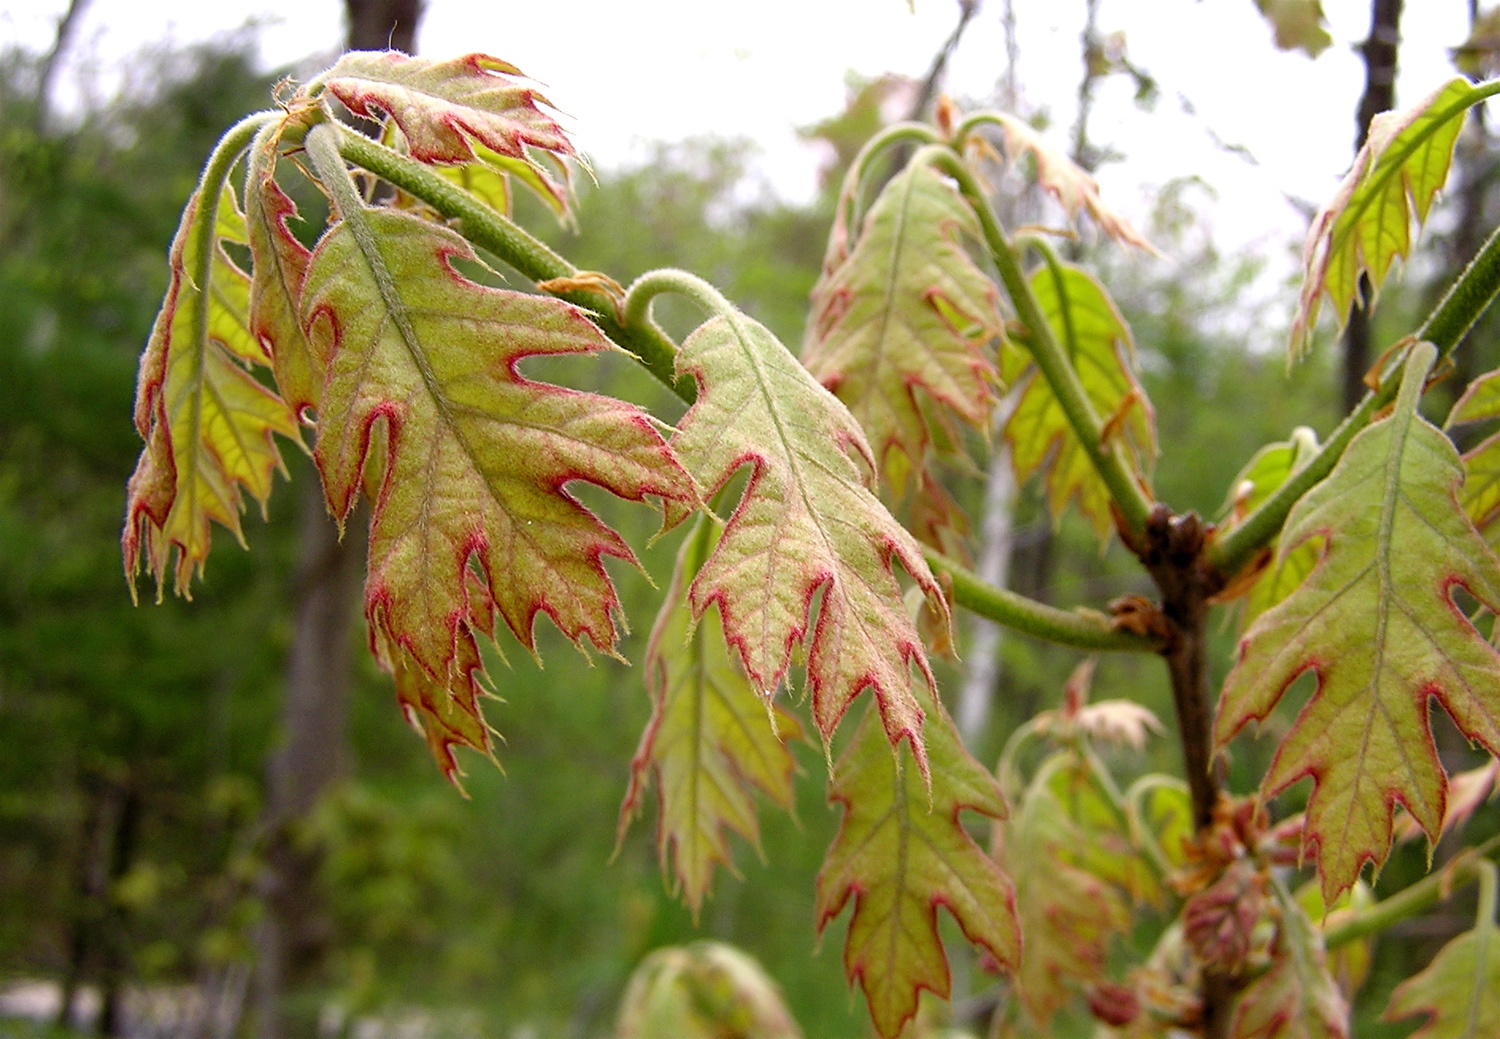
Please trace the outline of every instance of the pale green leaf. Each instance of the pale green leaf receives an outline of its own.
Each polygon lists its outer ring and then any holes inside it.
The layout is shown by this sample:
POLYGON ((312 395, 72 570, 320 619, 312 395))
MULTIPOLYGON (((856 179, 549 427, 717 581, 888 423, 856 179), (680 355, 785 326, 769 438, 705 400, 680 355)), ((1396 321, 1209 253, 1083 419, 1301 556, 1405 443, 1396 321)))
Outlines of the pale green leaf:
POLYGON ((1316 536, 1326 542, 1314 572, 1292 595, 1257 620, 1245 637, 1221 697, 1215 736, 1221 747, 1250 720, 1266 718, 1298 675, 1311 670, 1318 686, 1279 748, 1262 785, 1263 796, 1271 796, 1308 775, 1314 779, 1304 832, 1305 847, 1315 851, 1327 902, 1354 883, 1364 862, 1383 863, 1392 838, 1392 813, 1399 802, 1433 840, 1442 825, 1448 785, 1429 727, 1428 701, 1440 702, 1464 733, 1494 751, 1500 747, 1500 658, 1452 601, 1457 586, 1492 608, 1500 602, 1500 562, 1465 517, 1455 498, 1463 473, 1451 442, 1415 412, 1434 350, 1424 343, 1410 358, 1394 412, 1357 435, 1330 476, 1300 500, 1289 515, 1282 539, 1282 556, 1316 536))
POLYGON ((1303 250, 1304 280, 1290 335, 1289 354, 1295 360, 1308 351, 1323 295, 1327 295, 1342 329, 1359 289, 1360 275, 1368 273, 1373 294, 1377 294, 1394 260, 1410 253, 1412 221, 1423 224, 1436 194, 1446 180, 1466 111, 1491 93, 1458 76, 1410 109, 1376 115, 1367 140, 1332 200, 1315 216, 1303 250))
MULTIPOLYGON (((1156 445, 1153 410, 1136 375, 1134 348, 1127 326, 1102 286, 1083 270, 1065 265, 1044 265, 1032 276, 1032 287, 1047 322, 1074 367, 1093 406, 1105 425, 1105 436, 1123 438, 1136 472, 1144 478, 1154 464, 1156 445)), ((1039 470, 1045 470, 1048 505, 1055 520, 1074 499, 1102 542, 1107 542, 1114 530, 1110 493, 1078 440, 1061 405, 1044 378, 1035 372, 1027 383, 1005 429, 1017 478, 1022 482, 1039 470)))
MULTIPOLYGON (((1463 455, 1465 480, 1460 493, 1460 501, 1469 517, 1494 546, 1500 539, 1500 432, 1496 432, 1463 455)), ((1451 410, 1445 428, 1478 421, 1488 421, 1500 418, 1500 371, 1494 371, 1474 380, 1451 410)))
POLYGON ((734 871, 727 833, 734 832, 759 848, 759 834, 754 793, 758 789, 785 810, 792 807, 795 762, 787 742, 803 735, 795 717, 764 699, 750 683, 726 645, 716 609, 710 608, 695 623, 688 600, 688 587, 719 538, 716 524, 704 517, 680 550, 670 587, 650 637, 645 663, 646 681, 654 703, 652 716, 631 765, 631 781, 620 811, 619 836, 642 807, 651 782, 656 781, 658 794, 657 846, 664 871, 670 862, 684 898, 696 916, 710 888, 714 866, 719 863, 734 871))
MULTIPOLYGON (((212 232, 201 234, 202 197, 196 193, 185 209, 170 252, 171 281, 140 364, 135 420, 146 445, 129 484, 123 547, 127 575, 133 576, 143 562, 162 587, 175 548, 174 582, 177 593, 187 595, 193 573, 200 572, 211 547, 211 523, 218 522, 239 537, 244 490, 264 505, 281 461, 272 433, 296 438, 296 425, 285 403, 253 377, 243 363, 263 362, 267 357, 248 327, 248 278, 225 253, 212 232), (212 251, 207 286, 197 284, 205 241, 212 251)), ((230 188, 223 186, 214 226, 243 240, 244 226, 230 188)))
POLYGON ((924 470, 933 439, 953 439, 951 431, 934 431, 916 396, 921 393, 940 405, 935 421, 947 424, 952 416, 984 432, 995 400, 995 373, 989 345, 1002 332, 996 285, 976 265, 964 246, 981 235, 978 220, 956 189, 930 164, 911 166, 888 183, 869 212, 852 252, 834 270, 825 272, 814 289, 802 363, 846 404, 867 435, 886 480, 901 494, 909 472, 924 470))
POLYGON ((655 950, 632 974, 621 1003, 614 1039, 800 1039, 801 1032, 786 1006, 781 991, 756 960, 738 948, 719 942, 703 941, 655 950))
POLYGON ((371 521, 366 611, 375 643, 398 648, 432 680, 466 704, 473 701, 475 620, 493 609, 522 643, 532 648, 534 616, 546 613, 569 640, 609 650, 615 643, 618 600, 602 557, 635 558, 623 540, 565 491, 566 483, 583 480, 628 500, 658 498, 689 506, 698 500, 690 479, 645 414, 629 404, 524 378, 516 367, 528 357, 599 353, 613 347, 581 311, 557 300, 480 286, 455 272, 450 259, 475 260, 469 244, 451 231, 396 211, 358 210, 327 233, 311 260, 302 294, 303 322, 316 355, 327 359, 315 452, 331 511, 341 520, 349 514, 369 465, 379 489, 371 521), (377 432, 384 432, 384 457, 370 451, 377 432), (470 574, 478 579, 483 601, 470 590, 470 574))
POLYGON ((910 739, 920 771, 926 775, 926 755, 921 745, 922 713, 915 690, 923 682, 935 688, 922 640, 908 614, 893 566, 896 561, 918 584, 947 626, 947 606, 915 539, 892 518, 870 489, 874 466, 864 434, 843 404, 821 386, 762 325, 738 313, 712 319, 689 336, 677 355, 677 374, 693 376, 700 388, 696 402, 683 419, 671 445, 708 496, 718 492, 743 465, 751 467, 750 481, 719 543, 691 587, 690 600, 697 616, 717 603, 728 643, 736 649, 754 686, 769 694, 787 674, 794 648, 805 639, 817 610, 806 663, 815 723, 826 742, 849 704, 866 686, 874 691, 891 745, 910 739))
POLYGON ((1500 928, 1495 925, 1495 864, 1486 862, 1477 867, 1487 871, 1482 879, 1479 912, 1475 927, 1446 944, 1423 971, 1395 988, 1384 1016, 1388 1021, 1425 1014, 1426 1020, 1410 1039, 1487 1039, 1500 1034, 1500 928))
POLYGON ((820 930, 854 901, 844 953, 845 974, 864 989, 877 1033, 890 1039, 915 1015, 922 989, 947 999, 951 985, 950 972, 937 927, 937 908, 943 905, 955 919, 969 941, 1002 965, 1015 966, 1022 950, 1014 894, 1004 871, 967 835, 959 816, 966 809, 996 820, 1005 817, 1005 806, 996 779, 969 755, 941 703, 924 692, 920 696, 926 719, 924 736, 931 766, 931 797, 905 748, 893 757, 871 711, 867 713, 834 770, 829 796, 843 807, 842 824, 817 881, 817 916, 820 930))

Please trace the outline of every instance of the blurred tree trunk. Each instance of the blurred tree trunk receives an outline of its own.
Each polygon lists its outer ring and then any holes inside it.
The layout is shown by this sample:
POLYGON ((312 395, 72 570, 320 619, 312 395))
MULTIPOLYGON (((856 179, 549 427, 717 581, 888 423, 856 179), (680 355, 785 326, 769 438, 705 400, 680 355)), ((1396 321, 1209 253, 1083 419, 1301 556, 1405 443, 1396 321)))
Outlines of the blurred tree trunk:
MULTIPOLYGON (((1365 144, 1373 117, 1394 107, 1402 0, 1372 0, 1370 36, 1359 47, 1365 66, 1367 82, 1356 113, 1357 130, 1355 152, 1365 144)), ((1344 337, 1343 401, 1346 413, 1356 407, 1367 391, 1363 378, 1372 362, 1370 313, 1364 302, 1370 291, 1368 279, 1362 275, 1360 282, 1360 296, 1351 310, 1344 337)))
MULTIPOLYGON (((257 936, 255 1001, 260 1039, 314 1034, 316 1014, 289 1015, 285 995, 321 957, 327 937, 316 879, 319 863, 315 853, 297 843, 295 829, 333 782, 348 772, 350 761, 348 722, 352 629, 364 563, 363 508, 349 518, 350 536, 341 542, 316 481, 308 481, 301 499, 302 561, 297 586, 295 631, 288 661, 287 694, 282 721, 283 742, 267 765, 266 866, 260 882, 265 911, 257 936)), ((348 50, 413 50, 423 7, 421 0, 345 0, 348 50)))

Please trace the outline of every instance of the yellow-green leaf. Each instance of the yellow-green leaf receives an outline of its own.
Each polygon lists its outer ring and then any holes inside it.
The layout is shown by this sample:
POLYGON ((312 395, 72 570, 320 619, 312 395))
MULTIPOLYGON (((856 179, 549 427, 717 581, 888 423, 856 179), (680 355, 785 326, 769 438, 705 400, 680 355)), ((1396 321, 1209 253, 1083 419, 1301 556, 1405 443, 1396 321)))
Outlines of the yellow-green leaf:
MULTIPOLYGON (((1494 546, 1500 539, 1500 432, 1496 432, 1463 455, 1465 478, 1460 494, 1460 501, 1469 517, 1494 546)), ((1451 410, 1445 429, 1471 422, 1500 419, 1500 371, 1494 371, 1474 380, 1451 410)))
POLYGON ((1463 475, 1456 452, 1447 438, 1417 415, 1416 405, 1435 350, 1422 343, 1410 357, 1394 412, 1357 435, 1330 476, 1301 499, 1288 517, 1280 549, 1283 556, 1315 536, 1326 540, 1322 555, 1308 579, 1282 603, 1259 618, 1246 635, 1223 691, 1215 730, 1220 747, 1250 720, 1266 718, 1298 675, 1312 671, 1318 686, 1280 746, 1262 784, 1263 796, 1271 796, 1306 776, 1314 779, 1303 840, 1316 854, 1326 903, 1355 882, 1364 862, 1383 863, 1392 840, 1392 812, 1400 802, 1434 841, 1443 821, 1448 785, 1429 727, 1429 700, 1441 704, 1465 734, 1495 752, 1500 746, 1500 656, 1476 631, 1452 599, 1458 586, 1492 609, 1500 603, 1500 562, 1465 517, 1455 497, 1463 475))
POLYGON ((875 464, 863 432, 843 404, 813 379, 768 330, 740 313, 710 319, 687 339, 677 355, 677 372, 695 378, 700 393, 671 441, 675 452, 710 497, 743 466, 751 467, 749 483, 717 546, 691 586, 690 599, 696 616, 717 603, 728 643, 736 649, 755 688, 770 693, 788 673, 794 648, 803 641, 816 614, 806 663, 815 723, 826 742, 850 703, 866 687, 873 689, 891 746, 909 739, 921 774, 927 771, 917 686, 936 688, 921 638, 908 614, 893 566, 896 561, 918 584, 947 626, 947 606, 915 539, 893 519, 870 489, 875 464))
POLYGON ((517 368, 528 357, 597 353, 613 347, 581 311, 557 300, 480 286, 454 271, 450 260, 476 260, 466 241, 444 228, 395 211, 358 210, 330 230, 313 255, 302 293, 303 322, 316 355, 327 359, 315 452, 331 511, 341 520, 349 514, 369 465, 379 489, 373 510, 365 602, 373 640, 400 650, 433 681, 466 704, 473 701, 475 620, 494 610, 521 642, 532 648, 534 616, 545 612, 569 640, 611 650, 616 638, 617 596, 601 557, 635 560, 626 543, 566 491, 567 483, 584 480, 630 501, 655 497, 689 507, 698 500, 691 481, 643 411, 622 402, 527 379, 517 368), (372 454, 372 439, 384 434, 384 456, 372 454), (470 576, 478 579, 481 600, 470 589, 470 576))
POLYGON ((631 780, 620 813, 620 836, 641 807, 653 779, 658 791, 657 847, 664 871, 670 862, 684 898, 696 916, 710 888, 714 866, 720 863, 734 871, 727 833, 733 831, 760 848, 754 792, 758 789, 785 810, 792 807, 795 762, 787 742, 803 736, 795 717, 762 698, 728 650, 716 610, 711 608, 695 623, 688 600, 688 587, 719 538, 716 524, 705 516, 683 544, 663 606, 651 634, 644 668, 654 711, 631 765, 631 780))
POLYGON ((853 899, 854 907, 844 950, 845 975, 864 990, 877 1033, 890 1039, 915 1015, 922 989, 947 999, 952 981, 937 927, 937 907, 947 907, 969 941, 1001 965, 1016 966, 1021 950, 1014 893, 1005 873, 964 831, 959 814, 967 809, 996 820, 1005 817, 1005 806, 996 779, 968 754, 942 704, 924 693, 925 741, 931 765, 931 799, 905 748, 894 759, 870 712, 835 767, 830 796, 844 810, 841 826, 816 884, 818 925, 821 931, 853 899))
POLYGON ((1412 1039, 1486 1039, 1500 1034, 1500 928, 1495 925, 1495 864, 1484 861, 1476 867, 1483 870, 1478 918, 1474 928, 1445 945, 1425 970, 1396 987, 1384 1016, 1388 1021, 1425 1014, 1427 1021, 1412 1035, 1412 1039))
MULTIPOLYGON (((1032 276, 1032 289, 1049 325, 1071 361, 1094 408, 1104 422, 1106 437, 1123 437, 1137 473, 1143 477, 1150 472, 1156 453, 1154 412, 1136 376, 1134 346, 1124 320, 1101 285, 1084 271, 1068 265, 1045 265, 1032 276)), ((1033 372, 1005 428, 1018 481, 1023 481, 1039 470, 1045 470, 1048 505, 1055 520, 1074 499, 1102 542, 1107 542, 1114 529, 1110 492, 1079 442, 1062 407, 1045 379, 1033 372)))
MULTIPOLYGON (((886 479, 901 494, 908 473, 924 471, 935 432, 917 397, 920 393, 939 405, 934 421, 947 424, 953 416, 978 430, 987 431, 997 383, 989 343, 1001 334, 997 287, 976 265, 964 246, 981 235, 977 218, 951 183, 929 164, 911 166, 887 184, 867 216, 852 252, 833 270, 825 272, 814 289, 802 363, 846 404, 864 430, 886 479)), ((954 439, 946 429, 936 434, 938 439, 954 439)))
POLYGON ((141 361, 135 413, 136 427, 147 443, 130 482, 122 544, 127 575, 133 576, 144 562, 161 588, 175 548, 174 582, 177 593, 187 595, 193 574, 201 571, 211 546, 211 522, 218 522, 239 537, 244 489, 264 505, 281 461, 272 433, 296 438, 296 425, 286 404, 252 376, 244 365, 266 361, 266 355, 248 328, 248 279, 217 243, 217 229, 242 242, 245 229, 230 188, 223 186, 211 229, 201 226, 203 198, 196 193, 186 207, 170 252, 171 281, 141 361), (201 285, 205 248, 209 249, 207 285, 201 285))
POLYGON ((1412 220, 1424 224, 1433 200, 1447 178, 1456 142, 1467 110, 1493 92, 1458 76, 1410 109, 1378 114, 1372 123, 1368 137, 1332 200, 1315 217, 1303 250, 1304 280, 1289 339, 1289 354, 1294 361, 1308 352, 1323 296, 1327 295, 1342 329, 1357 294, 1362 273, 1369 276, 1372 294, 1377 294, 1394 260, 1410 252, 1412 220))

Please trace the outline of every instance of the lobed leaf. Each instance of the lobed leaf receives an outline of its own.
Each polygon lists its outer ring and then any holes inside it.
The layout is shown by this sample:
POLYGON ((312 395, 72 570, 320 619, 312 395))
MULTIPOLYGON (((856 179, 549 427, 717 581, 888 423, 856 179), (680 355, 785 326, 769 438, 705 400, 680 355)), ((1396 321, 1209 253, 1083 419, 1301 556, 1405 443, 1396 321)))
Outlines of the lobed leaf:
POLYGON ((1444 818, 1448 781, 1433 743, 1428 716, 1429 699, 1440 702, 1463 732, 1494 752, 1500 745, 1500 656, 1476 631, 1451 597, 1458 586, 1492 609, 1500 602, 1500 562, 1465 517, 1455 497, 1463 475, 1451 442, 1416 413, 1416 405, 1434 350, 1425 344, 1410 358, 1394 412, 1357 435, 1330 476, 1300 500, 1289 515, 1281 540, 1282 557, 1315 536, 1326 542, 1315 570, 1293 594, 1257 620, 1241 642, 1236 664, 1224 683, 1215 736, 1221 747, 1251 719, 1265 719, 1298 675, 1311 670, 1318 686, 1279 747, 1261 788, 1270 797, 1307 775, 1314 779, 1303 840, 1316 853, 1326 904, 1355 882, 1364 862, 1382 863, 1391 844, 1393 807, 1402 803, 1433 841, 1444 818))
MULTIPOLYGON (((1143 478, 1151 469, 1156 453, 1154 412, 1135 373, 1134 347, 1127 325, 1101 285, 1083 270, 1065 265, 1041 267, 1032 277, 1032 289, 1047 321, 1074 367, 1094 408, 1104 420, 1105 435, 1125 437, 1136 470, 1143 478)), ((1076 436, 1061 405, 1045 379, 1034 373, 1022 392, 1005 430, 1018 482, 1045 469, 1048 505, 1055 520, 1059 517, 1073 499, 1106 544, 1114 529, 1111 496, 1076 436)))
POLYGON ((1289 358, 1296 360, 1307 354, 1324 294, 1336 310, 1339 329, 1343 327, 1360 288, 1360 276, 1368 274, 1373 302, 1394 260, 1410 253, 1412 220, 1424 224, 1434 197, 1446 181, 1465 112, 1494 91, 1476 87, 1463 77, 1456 77, 1410 109, 1378 114, 1372 122, 1367 140, 1331 201, 1315 217, 1303 250, 1304 280, 1289 339, 1289 358))
POLYGON ((1271 951, 1272 961, 1268 969, 1244 987, 1235 1003, 1229 1031, 1230 1039, 1347 1039, 1349 1008, 1327 966, 1321 935, 1293 899, 1280 899, 1281 918, 1271 951))
MULTIPOLYGON (((1494 546, 1500 539, 1500 433, 1495 433, 1463 455, 1465 478, 1460 494, 1460 502, 1468 516, 1494 546)), ((1473 381, 1454 405, 1445 424, 1445 429, 1471 422, 1500 420, 1500 371, 1488 373, 1473 381)))
POLYGON ((1065 154, 1050 144, 1026 121, 1014 115, 999 112, 986 115, 1000 124, 1004 132, 1006 150, 1012 162, 1018 161, 1028 153, 1035 159, 1037 183, 1058 201, 1070 218, 1076 219, 1080 209, 1087 211, 1102 232, 1119 243, 1153 251, 1153 247, 1125 218, 1104 204, 1095 178, 1065 154))
POLYGON ((1484 862, 1480 867, 1488 872, 1483 880, 1479 915, 1474 928, 1447 943, 1422 972, 1402 982, 1393 993, 1383 1018, 1390 1021, 1425 1014, 1426 1022, 1412 1034, 1412 1039, 1479 1039, 1500 1034, 1500 929, 1494 921, 1494 863, 1484 862))
MULTIPOLYGON (((987 431, 995 397, 995 369, 988 345, 1003 332, 996 286, 975 264, 964 243, 980 238, 979 222, 958 191, 930 164, 910 166, 886 185, 868 214, 853 250, 815 285, 802 363, 845 404, 863 428, 885 477, 900 494, 909 472, 924 472, 934 438, 933 421, 947 425, 953 416, 979 431, 987 431), (939 405, 934 416, 922 410, 919 393, 939 405)), ((946 428, 935 435, 951 441, 956 434, 946 428)))
POLYGON ((867 686, 874 692, 891 746, 909 739, 921 775, 927 776, 927 758, 921 742, 923 715, 911 673, 914 666, 930 690, 936 688, 921 638, 907 612, 893 566, 896 560, 916 582, 946 628, 949 610, 916 542, 890 515, 869 488, 874 466, 866 439, 848 410, 810 375, 763 326, 737 313, 712 319, 689 336, 677 355, 677 373, 695 377, 700 393, 671 441, 675 452, 709 496, 721 489, 741 466, 751 467, 748 485, 717 546, 690 587, 690 602, 697 617, 717 603, 728 643, 736 649, 755 688, 769 693, 787 676, 794 647, 803 642, 816 611, 806 666, 815 722, 825 742, 830 739, 849 703, 867 686))
POLYGON ((618 599, 601 557, 635 558, 622 539, 567 492, 566 484, 581 479, 632 501, 653 496, 689 509, 697 500, 692 482, 645 414, 629 404, 524 378, 517 366, 528 357, 595 353, 614 348, 580 310, 558 300, 480 286, 454 271, 451 260, 475 260, 468 243, 451 231, 396 211, 366 210, 349 214, 325 236, 312 257, 303 290, 302 319, 315 355, 327 359, 315 451, 330 509, 340 521, 349 514, 368 466, 379 487, 372 518, 365 602, 373 643, 386 659, 398 653, 465 706, 477 702, 475 627, 494 611, 526 647, 533 648, 533 618, 544 612, 571 641, 610 651, 615 643, 618 599))
POLYGON ((688 587, 719 538, 715 525, 704 517, 680 550, 672 580, 649 641, 645 665, 654 710, 631 764, 631 781, 620 810, 619 836, 640 810, 651 781, 656 780, 658 796, 657 848, 665 872, 670 857, 683 897, 696 916, 710 887, 716 863, 734 870, 727 832, 734 831, 760 849, 754 793, 757 789, 790 812, 796 766, 787 741, 803 736, 795 717, 762 698, 728 650, 717 613, 710 608, 695 622, 688 600, 688 587))
POLYGON ((947 999, 951 986, 950 972, 937 927, 937 907, 942 906, 953 916, 968 940, 998 963, 1014 967, 1020 960, 1021 940, 1012 885, 1000 867, 972 840, 959 821, 960 812, 968 809, 997 820, 1005 816, 1005 805, 995 778, 968 754, 940 700, 921 693, 925 722, 924 738, 931 765, 930 797, 903 750, 894 758, 868 712, 834 769, 829 798, 842 806, 843 821, 816 883, 819 932, 853 900, 854 908, 844 950, 845 975, 864 990, 877 1033, 893 1038, 916 1013, 922 989, 947 999))
MULTIPOLYGON (((405 137, 410 156, 425 164, 464 165, 480 159, 478 145, 501 157, 523 163, 556 206, 567 198, 566 182, 560 183, 526 149, 535 148, 556 157, 576 155, 560 126, 542 109, 552 107, 546 97, 524 82, 524 74, 510 64, 481 53, 443 60, 423 59, 392 52, 349 52, 310 86, 324 88, 357 115, 373 119, 388 114, 405 137)), ((566 166, 557 168, 566 178, 566 166)))
POLYGON ((224 185, 211 231, 202 227, 202 188, 187 204, 170 251, 171 280, 140 364, 134 422, 147 445, 129 482, 122 545, 127 576, 133 577, 143 563, 152 572, 160 591, 175 548, 174 586, 178 594, 189 595, 192 575, 201 572, 211 546, 211 523, 218 522, 241 540, 242 489, 264 505, 271 491, 273 473, 282 463, 272 433, 296 438, 296 425, 286 404, 252 376, 245 365, 265 363, 266 353, 248 327, 249 280, 218 244, 221 239, 243 242, 247 233, 232 191, 224 185), (199 286, 205 245, 210 250, 207 284, 199 286))

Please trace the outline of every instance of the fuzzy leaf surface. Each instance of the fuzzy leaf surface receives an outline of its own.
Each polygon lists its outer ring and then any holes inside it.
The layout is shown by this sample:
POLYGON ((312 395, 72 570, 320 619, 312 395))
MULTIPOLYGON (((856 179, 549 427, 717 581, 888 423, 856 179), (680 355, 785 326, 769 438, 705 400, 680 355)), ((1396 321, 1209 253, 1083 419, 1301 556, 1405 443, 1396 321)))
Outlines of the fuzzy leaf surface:
POLYGON ((959 821, 965 809, 998 820, 1007 812, 997 781, 965 749, 941 702, 924 694, 925 740, 931 763, 931 800, 906 748, 895 759, 869 712, 835 767, 829 798, 842 806, 843 820, 817 881, 817 919, 820 932, 853 899, 854 907, 844 950, 845 975, 864 990, 877 1033, 894 1038, 915 1014, 923 988, 947 999, 952 982, 937 927, 937 907, 946 907, 970 942, 1002 965, 1016 966, 1021 950, 1014 892, 1004 872, 970 837, 959 821))
MULTIPOLYGON (((1124 436, 1137 473, 1148 474, 1156 456, 1154 412, 1135 373, 1134 345, 1123 319, 1099 282, 1075 266, 1041 267, 1032 277, 1032 289, 1051 329, 1071 361, 1095 410, 1103 420, 1107 436, 1124 436)), ((1109 492, 1078 440, 1063 409, 1046 380, 1035 372, 1027 383, 1006 428, 1017 479, 1023 482, 1038 470, 1045 470, 1048 506, 1055 520, 1073 499, 1092 524, 1101 541, 1108 541, 1114 529, 1109 492)))
POLYGON ((915 539, 891 517, 869 487, 875 465, 862 430, 842 403, 818 383, 763 326, 739 314, 711 319, 687 338, 677 356, 678 375, 692 375, 700 386, 697 401, 684 417, 671 445, 709 497, 743 465, 751 467, 750 481, 718 544, 690 588, 690 601, 697 616, 717 603, 728 643, 737 651, 754 686, 761 691, 773 691, 789 671, 793 649, 807 634, 816 598, 819 604, 806 665, 815 722, 826 742, 850 703, 864 687, 873 689, 891 745, 910 740, 920 773, 927 775, 927 758, 921 742, 923 712, 912 675, 914 667, 930 690, 936 688, 922 641, 907 611, 892 563, 899 561, 947 625, 948 608, 915 539))
POLYGON ((1221 747, 1250 719, 1265 719, 1297 676, 1312 670, 1318 687, 1284 739, 1263 782, 1263 796, 1272 796, 1307 775, 1314 779, 1303 840, 1308 851, 1315 848, 1326 904, 1354 883, 1364 862, 1383 863, 1392 838, 1392 812, 1400 802, 1434 841, 1443 821, 1448 783, 1433 742, 1428 717, 1429 699, 1440 702, 1463 732, 1493 751, 1500 745, 1500 659, 1451 599, 1457 585, 1493 609, 1500 601, 1500 563, 1466 518, 1455 499, 1463 471, 1449 440, 1416 414, 1416 404, 1433 350, 1425 343, 1409 360, 1397 405, 1389 417, 1366 428, 1353 440, 1331 475, 1301 499, 1290 514, 1280 542, 1283 555, 1315 536, 1326 540, 1322 555, 1309 578, 1278 606, 1261 616, 1245 636, 1220 700, 1215 738, 1221 747))
POLYGON ((558 157, 576 154, 559 125, 543 110, 552 106, 512 64, 478 53, 442 60, 415 58, 395 52, 350 52, 316 81, 357 115, 375 119, 388 114, 405 137, 411 157, 423 163, 457 165, 477 160, 476 143, 501 156, 526 163, 556 202, 566 198, 566 188, 526 151, 529 146, 558 157))
POLYGON ((1294 900, 1281 899, 1281 920, 1271 952, 1272 962, 1269 968, 1245 987, 1235 1004, 1230 1029, 1230 1039, 1348 1039, 1349 1008, 1327 966, 1321 935, 1294 900))
POLYGON ((1359 289, 1361 274, 1368 274, 1374 300, 1394 260, 1410 253, 1412 220, 1424 224, 1434 198, 1446 180, 1466 111, 1486 95, 1463 77, 1456 77, 1411 109, 1382 113, 1374 117, 1367 140, 1331 201, 1315 217, 1303 250, 1304 280, 1290 334, 1289 355, 1296 360, 1309 350, 1322 298, 1326 293, 1342 330, 1359 289))
POLYGON ((650 637, 644 668, 654 710, 631 765, 631 779, 620 813, 620 836, 641 807, 652 781, 656 781, 658 797, 657 847, 664 871, 670 857, 677 883, 696 917, 710 888, 715 865, 721 864, 734 871, 727 835, 733 831, 759 848, 759 834, 754 793, 758 789, 783 809, 791 811, 795 765, 788 743, 803 734, 794 716, 762 699, 728 649, 716 611, 710 608, 695 622, 688 600, 688 587, 719 538, 713 523, 701 519, 699 528, 689 536, 679 554, 670 587, 650 637))
MULTIPOLYGON (((1002 333, 996 284, 978 268, 966 250, 964 242, 980 238, 979 222, 958 191, 931 165, 910 166, 887 184, 871 209, 852 252, 815 286, 802 363, 845 403, 863 428, 886 478, 900 494, 907 472, 923 469, 935 433, 916 396, 922 393, 939 406, 937 421, 947 423, 950 415, 977 429, 986 431, 995 399, 995 370, 986 347, 1002 333)), ((953 439, 945 429, 937 438, 953 439)))
POLYGON ((185 209, 170 251, 171 280, 140 364, 134 422, 147 445, 129 482, 123 550, 127 575, 133 576, 144 562, 161 589, 175 548, 174 586, 178 594, 187 595, 194 572, 200 573, 211 547, 211 523, 218 522, 241 539, 240 520, 245 490, 264 505, 281 461, 272 433, 297 437, 295 422, 285 403, 253 377, 245 366, 266 362, 266 354, 248 327, 249 280, 217 243, 223 238, 244 243, 247 232, 232 191, 224 186, 211 232, 199 233, 203 200, 196 193, 185 209), (206 285, 199 285, 205 240, 211 252, 206 285))
POLYGON ((632 501, 653 496, 689 507, 697 499, 690 480, 644 412, 623 402, 524 378, 517 366, 528 357, 597 353, 613 347, 579 310, 554 299, 483 287, 457 274, 449 260, 475 258, 466 242, 446 229, 395 211, 367 210, 348 215, 327 234, 312 257, 303 292, 303 322, 316 355, 327 358, 316 453, 331 511, 341 519, 349 515, 367 466, 380 467, 372 520, 365 602, 373 642, 389 656, 399 653, 466 703, 472 694, 475 622, 493 609, 523 644, 532 649, 534 617, 545 612, 569 640, 609 650, 616 640, 617 595, 601 558, 635 559, 623 540, 566 492, 568 482, 585 481, 632 501))

